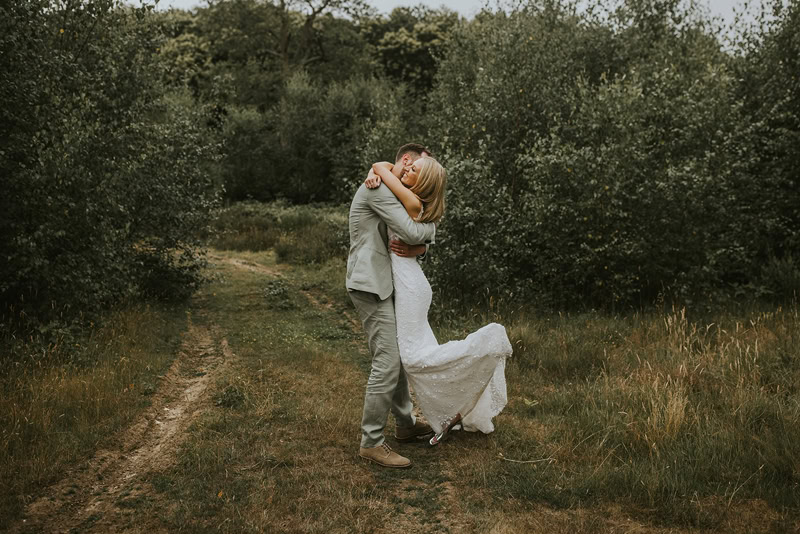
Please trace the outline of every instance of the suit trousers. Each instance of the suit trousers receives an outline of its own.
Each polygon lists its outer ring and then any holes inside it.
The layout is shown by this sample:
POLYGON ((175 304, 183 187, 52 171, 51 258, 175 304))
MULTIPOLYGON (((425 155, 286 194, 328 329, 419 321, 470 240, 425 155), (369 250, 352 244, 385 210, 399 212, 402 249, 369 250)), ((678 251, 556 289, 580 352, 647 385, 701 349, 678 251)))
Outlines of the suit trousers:
POLYGON ((362 432, 361 447, 367 448, 381 445, 384 441, 384 430, 390 410, 394 416, 398 427, 413 427, 416 421, 412 412, 413 408, 406 375, 402 367, 397 340, 394 305, 392 297, 381 300, 376 294, 350 289, 349 294, 363 324, 372 358, 372 366, 366 389, 362 419, 362 432))

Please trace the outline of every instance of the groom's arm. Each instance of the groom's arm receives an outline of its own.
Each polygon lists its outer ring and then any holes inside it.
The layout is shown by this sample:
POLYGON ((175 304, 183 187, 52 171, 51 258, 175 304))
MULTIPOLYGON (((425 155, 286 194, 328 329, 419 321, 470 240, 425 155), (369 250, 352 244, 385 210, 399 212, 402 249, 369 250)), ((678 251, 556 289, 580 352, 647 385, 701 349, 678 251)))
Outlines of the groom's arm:
POLYGON ((410 245, 400 240, 390 240, 389 247, 392 252, 401 257, 415 257, 419 260, 424 260, 428 250, 428 245, 423 244, 417 245, 410 245))
POLYGON ((434 244, 435 232, 435 225, 431 223, 421 223, 413 221, 403 206, 386 186, 383 185, 375 189, 368 190, 367 198, 370 206, 385 223, 392 228, 403 241, 410 244, 434 244))

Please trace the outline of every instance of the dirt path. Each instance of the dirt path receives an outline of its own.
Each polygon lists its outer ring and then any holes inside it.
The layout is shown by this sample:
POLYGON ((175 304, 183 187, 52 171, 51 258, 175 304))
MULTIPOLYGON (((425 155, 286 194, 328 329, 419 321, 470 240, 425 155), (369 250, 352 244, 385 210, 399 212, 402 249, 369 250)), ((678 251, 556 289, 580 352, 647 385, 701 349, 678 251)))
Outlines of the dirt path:
MULTIPOLYGON (((194 416, 210 404, 207 387, 234 357, 225 338, 221 338, 213 326, 200 326, 190 321, 188 329, 183 335, 183 342, 175 360, 152 397, 152 405, 136 420, 112 439, 86 463, 66 473, 62 481, 49 488, 45 495, 27 506, 24 520, 12 528, 10 532, 140 532, 148 529, 147 518, 133 517, 131 504, 140 499, 152 500, 161 498, 145 479, 145 475, 155 470, 163 470, 172 464, 184 430, 188 427, 194 416)), ((160 509, 169 509, 170 502, 158 503, 160 509)))
MULTIPOLYGON (((190 322, 175 360, 151 398, 152 404, 132 424, 112 438, 88 461, 64 474, 62 479, 26 508, 25 519, 11 528, 13 533, 47 532, 79 532, 86 533, 163 531, 164 525, 158 518, 139 513, 138 503, 148 501, 150 510, 161 510, 167 513, 180 504, 170 501, 166 493, 157 491, 149 481, 154 473, 162 472, 173 465, 187 429, 197 415, 212 407, 211 395, 217 379, 236 360, 222 332, 212 324, 206 326, 202 309, 194 312, 201 315, 197 322, 190 322)), ((433 513, 437 524, 446 531, 457 532, 463 526, 458 519, 460 507, 446 464, 439 467, 445 479, 429 496, 439 503, 433 513)), ((308 304, 359 335, 364 331, 354 311, 339 309, 313 290, 301 289, 308 304)), ((209 257, 214 263, 247 272, 286 279, 280 269, 241 258, 213 255, 209 257)), ((400 503, 411 492, 423 493, 431 490, 427 484, 413 476, 401 484, 393 485, 386 497, 400 503)), ((396 518, 391 532, 416 532, 420 527, 419 518, 413 515, 414 508, 402 504, 408 513, 396 518)), ((353 341, 353 349, 368 357, 365 342, 360 338, 353 341)))
POLYGON ((228 264, 238 269, 265 274, 276 277, 281 277, 282 275, 279 271, 258 263, 239 258, 218 256, 213 254, 208 256, 210 260, 228 264))

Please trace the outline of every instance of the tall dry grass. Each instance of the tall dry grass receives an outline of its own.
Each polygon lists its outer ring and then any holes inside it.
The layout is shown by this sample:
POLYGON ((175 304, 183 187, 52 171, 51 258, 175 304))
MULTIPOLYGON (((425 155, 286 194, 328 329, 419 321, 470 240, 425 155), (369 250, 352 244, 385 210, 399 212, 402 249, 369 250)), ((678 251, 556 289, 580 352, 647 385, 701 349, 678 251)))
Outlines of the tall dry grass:
POLYGON ((166 370, 173 358, 186 320, 182 312, 176 309, 137 306, 112 313, 104 320, 102 328, 92 328, 86 335, 74 338, 69 346, 59 343, 43 348, 37 343, 17 345, 14 358, 5 355, 0 389, 0 517, 9 519, 19 514, 24 503, 45 485, 57 479, 67 467, 89 454, 105 439, 132 419, 148 402, 148 396, 154 392, 160 375, 166 370))
POLYGON ((667 314, 633 315, 624 318, 593 315, 523 318, 510 322, 509 333, 515 348, 508 375, 513 399, 509 415, 521 429, 537 421, 539 435, 508 433, 500 441, 515 458, 549 458, 547 469, 502 465, 493 471, 510 495, 567 505, 594 500, 627 500, 665 521, 706 527, 718 526, 738 498, 764 500, 777 510, 797 510, 800 487, 800 320, 797 306, 747 314, 721 314, 711 322, 690 321, 684 308, 667 314))

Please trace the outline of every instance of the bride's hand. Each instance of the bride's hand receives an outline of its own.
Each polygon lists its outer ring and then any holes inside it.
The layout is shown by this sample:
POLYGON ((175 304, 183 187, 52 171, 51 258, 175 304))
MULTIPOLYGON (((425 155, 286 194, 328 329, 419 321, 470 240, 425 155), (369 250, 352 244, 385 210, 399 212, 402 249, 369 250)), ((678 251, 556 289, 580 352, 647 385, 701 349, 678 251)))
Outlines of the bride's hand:
POLYGON ((366 180, 365 179, 365 184, 367 188, 372 189, 376 188, 381 185, 381 178, 377 175, 371 170, 366 180))

